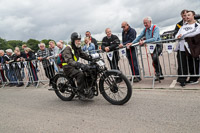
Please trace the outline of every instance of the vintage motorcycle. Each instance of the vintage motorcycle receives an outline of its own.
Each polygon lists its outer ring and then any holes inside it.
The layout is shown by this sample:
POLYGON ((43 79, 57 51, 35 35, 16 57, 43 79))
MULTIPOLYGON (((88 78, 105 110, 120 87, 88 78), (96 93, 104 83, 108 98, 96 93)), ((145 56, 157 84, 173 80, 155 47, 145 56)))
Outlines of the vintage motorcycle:
MULTIPOLYGON (((82 70, 85 76, 85 82, 86 84, 83 95, 88 99, 92 99, 94 96, 98 96, 99 92, 101 93, 106 100, 112 104, 117 105, 122 105, 129 101, 132 95, 132 87, 129 81, 126 76, 122 74, 123 73, 117 70, 108 70, 106 66, 104 61, 98 53, 92 55, 92 60, 89 64, 89 70, 82 70)), ((71 101, 76 95, 76 97, 80 97, 80 93, 79 93, 75 78, 67 77, 69 76, 62 74, 64 73, 58 73, 53 79, 53 83, 52 85, 56 94, 61 100, 66 101, 71 101)))

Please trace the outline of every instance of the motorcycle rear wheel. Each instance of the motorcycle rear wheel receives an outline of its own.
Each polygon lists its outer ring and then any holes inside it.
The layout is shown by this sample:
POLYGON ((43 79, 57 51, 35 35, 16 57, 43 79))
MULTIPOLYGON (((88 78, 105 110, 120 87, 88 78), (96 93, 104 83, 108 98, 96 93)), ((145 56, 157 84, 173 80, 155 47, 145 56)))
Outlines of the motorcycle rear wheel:
POLYGON ((65 77, 66 76, 61 74, 55 78, 54 81, 55 85, 54 87, 56 95, 62 100, 65 101, 70 101, 74 98, 75 94, 72 92, 67 91, 67 84, 69 84, 69 82, 67 78, 65 77))

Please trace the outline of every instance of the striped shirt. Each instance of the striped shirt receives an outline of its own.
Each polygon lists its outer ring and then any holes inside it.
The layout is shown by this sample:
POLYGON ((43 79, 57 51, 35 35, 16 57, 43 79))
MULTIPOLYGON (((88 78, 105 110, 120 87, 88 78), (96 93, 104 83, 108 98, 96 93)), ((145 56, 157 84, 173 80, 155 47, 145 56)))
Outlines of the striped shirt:
POLYGON ((44 50, 38 50, 37 53, 37 58, 40 57, 44 58, 43 59, 42 61, 43 67, 47 67, 51 65, 49 60, 45 59, 48 57, 52 55, 49 49, 45 48, 44 50))

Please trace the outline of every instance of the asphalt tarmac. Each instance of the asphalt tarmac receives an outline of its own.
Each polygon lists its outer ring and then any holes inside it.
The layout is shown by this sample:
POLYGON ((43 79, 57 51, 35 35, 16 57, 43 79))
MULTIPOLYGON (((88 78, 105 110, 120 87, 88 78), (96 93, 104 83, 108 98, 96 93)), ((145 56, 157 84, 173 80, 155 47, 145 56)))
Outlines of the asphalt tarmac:
POLYGON ((198 133, 200 130, 200 90, 186 90, 140 89, 134 89, 132 97, 128 103, 122 106, 111 105, 100 95, 91 100, 81 101, 77 99, 67 102, 62 101, 57 97, 53 91, 48 91, 47 88, 9 88, 0 88, 0 132, 4 133, 75 133, 128 133, 198 133))

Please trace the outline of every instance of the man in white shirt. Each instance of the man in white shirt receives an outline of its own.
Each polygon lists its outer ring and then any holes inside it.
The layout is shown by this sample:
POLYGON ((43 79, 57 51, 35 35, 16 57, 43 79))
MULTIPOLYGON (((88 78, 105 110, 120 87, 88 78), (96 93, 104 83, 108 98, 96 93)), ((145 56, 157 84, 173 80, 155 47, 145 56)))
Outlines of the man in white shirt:
MULTIPOLYGON (((175 39, 176 38, 181 39, 178 44, 176 48, 177 52, 178 68, 178 75, 188 75, 188 68, 189 70, 190 75, 199 74, 199 69, 198 71, 199 65, 199 58, 194 58, 189 54, 187 55, 185 51, 185 45, 187 48, 187 44, 184 39, 184 38, 189 37, 196 36, 194 35, 200 34, 200 24, 196 23, 196 20, 194 19, 195 13, 194 11, 187 11, 187 20, 188 24, 182 26, 176 35, 175 39), (193 72, 197 71, 196 72, 196 73, 193 72), (189 64, 189 69, 188 67, 189 64)), ((187 82, 187 77, 178 77, 177 82, 179 82, 181 86, 185 86, 186 83, 198 83, 198 78, 200 77, 190 77, 190 78, 187 82)), ((188 50, 189 52, 189 49, 188 50)))

